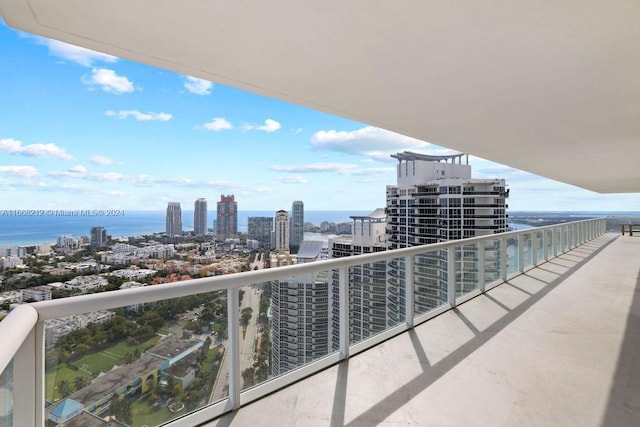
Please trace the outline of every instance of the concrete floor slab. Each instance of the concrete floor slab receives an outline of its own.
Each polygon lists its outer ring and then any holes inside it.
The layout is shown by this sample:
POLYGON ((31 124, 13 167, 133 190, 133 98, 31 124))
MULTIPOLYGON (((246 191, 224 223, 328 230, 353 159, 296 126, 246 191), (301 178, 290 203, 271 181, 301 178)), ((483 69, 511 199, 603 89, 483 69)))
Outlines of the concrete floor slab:
POLYGON ((356 356, 205 425, 210 426, 373 426, 638 426, 640 421, 640 239, 608 234, 539 266, 437 317, 356 356))

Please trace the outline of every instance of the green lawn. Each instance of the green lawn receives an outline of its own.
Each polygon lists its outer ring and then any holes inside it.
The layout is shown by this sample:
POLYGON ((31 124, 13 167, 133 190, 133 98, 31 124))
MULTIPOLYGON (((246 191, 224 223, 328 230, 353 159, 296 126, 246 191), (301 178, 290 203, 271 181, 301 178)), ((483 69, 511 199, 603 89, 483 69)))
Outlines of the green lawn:
POLYGON ((45 394, 47 399, 51 401, 58 401, 61 397, 55 387, 58 384, 63 380, 66 380, 75 391, 75 386, 74 382, 76 377, 80 376, 84 376, 90 379, 89 375, 82 372, 73 370, 61 363, 56 371, 47 372, 45 376, 45 394))
POLYGON ((132 353, 137 348, 142 352, 146 349, 157 344, 159 340, 159 336, 154 336, 148 340, 139 344, 129 344, 125 339, 109 347, 94 353, 85 355, 74 363, 75 367, 87 369, 96 375, 100 372, 107 372, 115 365, 120 364, 120 359, 128 353, 132 353))
POLYGON ((171 419, 179 416, 184 415, 184 411, 176 413, 171 413, 168 408, 153 406, 153 400, 147 397, 140 400, 137 400, 132 403, 132 407, 133 420, 130 427, 142 427, 143 425, 156 426, 166 422, 171 419))
POLYGON ((201 369, 202 371, 206 372, 210 372, 212 368, 213 362, 218 352, 218 347, 214 347, 208 351, 207 359, 203 363, 201 369))
POLYGON ((60 399, 60 396, 55 388, 62 380, 67 380, 74 391, 75 389, 74 379, 79 376, 84 376, 90 379, 102 371, 107 372, 115 365, 120 363, 121 358, 126 354, 132 352, 137 348, 142 352, 146 349, 157 344, 160 338, 159 336, 155 336, 139 344, 130 344, 123 340, 109 347, 94 353, 87 354, 72 364, 82 370, 77 371, 69 368, 66 364, 59 364, 55 371, 47 371, 45 378, 45 388, 46 398, 52 401, 60 399), (93 375, 92 377, 81 369, 89 370, 93 375))

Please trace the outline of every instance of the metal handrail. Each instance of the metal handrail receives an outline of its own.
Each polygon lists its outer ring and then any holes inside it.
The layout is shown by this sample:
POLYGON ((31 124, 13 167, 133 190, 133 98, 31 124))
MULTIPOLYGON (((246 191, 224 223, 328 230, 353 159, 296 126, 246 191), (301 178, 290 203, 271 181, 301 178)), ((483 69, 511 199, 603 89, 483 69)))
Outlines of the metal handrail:
MULTIPOLYGON (((325 368, 390 337, 404 331, 477 295, 507 279, 506 262, 506 250, 500 256, 499 280, 491 284, 479 283, 476 291, 460 297, 456 296, 454 267, 449 266, 448 300, 446 304, 426 313, 418 314, 414 312, 413 292, 406 292, 405 322, 358 343, 349 343, 348 273, 349 267, 404 259, 407 284, 413 283, 413 265, 415 256, 435 251, 447 250, 450 257, 457 248, 475 244, 479 244, 478 261, 484 264, 486 243, 499 241, 501 246, 512 240, 518 240, 518 268, 521 273, 580 244, 605 234, 605 218, 585 220, 477 237, 290 266, 191 280, 182 282, 65 298, 19 306, 0 324, 0 336, 6 340, 6 345, 0 349, 0 373, 18 354, 18 369, 14 360, 13 368, 21 371, 21 377, 28 382, 34 381, 35 387, 20 387, 18 402, 24 402, 14 407, 16 419, 23 425, 44 425, 43 398, 44 380, 41 368, 44 355, 44 321, 60 317, 209 292, 226 290, 228 315, 229 337, 237 337, 240 333, 238 308, 240 287, 330 270, 338 271, 339 283, 340 336, 339 351, 247 390, 242 390, 239 364, 239 339, 230 339, 228 344, 229 372, 229 394, 227 399, 203 408, 171 424, 180 425, 193 425, 234 409, 325 368), (542 255, 537 255, 538 240, 532 240, 530 265, 524 265, 524 236, 541 234, 542 255)), ((479 274, 485 271, 481 265, 479 274)))
POLYGON ((38 319, 38 313, 34 307, 30 305, 20 305, 10 312, 7 317, 0 322, 0 336, 2 340, 2 349, 0 352, 0 373, 5 370, 37 323, 38 319))
POLYGON ((151 302, 208 292, 238 288, 289 277, 383 261, 390 259, 416 255, 438 250, 445 250, 462 244, 467 245, 498 239, 504 237, 508 238, 537 231, 541 231, 583 222, 579 221, 476 237, 398 249, 310 263, 237 273, 226 275, 195 279, 181 282, 99 293, 33 303, 32 306, 37 310, 40 320, 47 320, 82 313, 116 308, 135 304, 151 302))

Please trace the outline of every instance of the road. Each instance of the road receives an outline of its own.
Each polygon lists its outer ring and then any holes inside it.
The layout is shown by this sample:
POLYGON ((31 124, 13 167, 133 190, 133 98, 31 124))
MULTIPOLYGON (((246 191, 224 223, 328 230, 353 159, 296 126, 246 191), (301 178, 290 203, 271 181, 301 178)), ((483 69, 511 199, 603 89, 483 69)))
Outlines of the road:
MULTIPOLYGON (((253 366, 255 343, 257 336, 257 325, 259 310, 260 298, 263 291, 256 286, 254 287, 244 287, 240 288, 244 293, 240 307, 240 312, 244 309, 249 307, 253 310, 251 318, 249 321, 244 338, 242 332, 242 327, 240 327, 239 340, 240 338, 240 371, 241 373, 246 369, 253 366)), ((218 377, 211 394, 209 401, 210 403, 225 397, 228 395, 228 349, 221 363, 218 377)))

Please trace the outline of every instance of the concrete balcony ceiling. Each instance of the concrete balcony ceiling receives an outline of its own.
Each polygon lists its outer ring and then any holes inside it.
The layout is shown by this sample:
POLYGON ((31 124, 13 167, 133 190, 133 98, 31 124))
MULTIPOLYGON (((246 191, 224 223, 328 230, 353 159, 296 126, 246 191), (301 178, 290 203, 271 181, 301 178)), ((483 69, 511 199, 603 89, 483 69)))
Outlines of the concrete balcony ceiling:
POLYGON ((525 2, 521 1, 366 1, 296 2, 135 0, 87 1, 67 0, 0 0, 0 13, 8 24, 15 28, 125 58, 236 87, 380 127, 602 193, 640 192, 640 54, 640 4, 637 0, 525 2))

